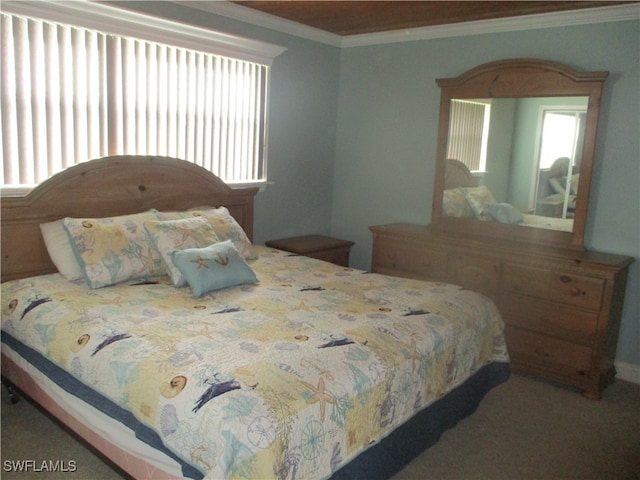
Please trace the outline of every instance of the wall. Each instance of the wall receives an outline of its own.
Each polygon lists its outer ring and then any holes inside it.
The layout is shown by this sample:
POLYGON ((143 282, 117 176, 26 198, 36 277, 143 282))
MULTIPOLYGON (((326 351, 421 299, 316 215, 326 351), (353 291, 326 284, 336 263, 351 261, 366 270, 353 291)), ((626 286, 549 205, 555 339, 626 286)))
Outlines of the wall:
POLYGON ((510 196, 509 187, 511 179, 511 172, 514 166, 512 161, 517 128, 515 130, 516 121, 515 117, 518 100, 511 98, 498 98, 491 101, 491 118, 489 128, 489 137, 487 147, 487 172, 484 177, 484 183, 490 189, 497 201, 516 204, 510 196))
MULTIPOLYGON (((456 76, 472 67, 487 62, 507 58, 530 57, 562 62, 580 70, 608 70, 610 74, 604 89, 585 241, 589 248, 640 257, 639 190, 640 171, 639 122, 639 21, 623 22, 441 39, 344 49, 341 56, 332 224, 332 234, 356 241, 352 257, 353 266, 366 269, 370 267, 371 245, 370 225, 402 221, 428 224, 431 218, 431 205, 440 94, 435 79, 456 76)), ((617 357, 618 363, 634 365, 640 372, 640 319, 638 265, 637 261, 631 267, 617 357)))

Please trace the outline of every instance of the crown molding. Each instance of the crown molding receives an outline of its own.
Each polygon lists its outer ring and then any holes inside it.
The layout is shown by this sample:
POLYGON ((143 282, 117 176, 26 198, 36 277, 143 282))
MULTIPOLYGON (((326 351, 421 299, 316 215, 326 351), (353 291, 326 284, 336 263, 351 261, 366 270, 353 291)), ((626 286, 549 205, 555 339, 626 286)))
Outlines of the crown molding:
POLYGON ((173 0, 174 3, 228 18, 229 18, 298 37, 338 47, 342 46, 343 37, 329 32, 305 25, 253 9, 225 1, 178 0, 173 0))
POLYGON ((640 4, 630 4, 549 13, 512 17, 500 19, 476 21, 445 25, 370 34, 354 35, 342 37, 342 47, 353 47, 412 41, 507 32, 611 22, 640 19, 640 4))
POLYGON ((284 47, 225 33, 198 27, 158 17, 142 14, 134 11, 89 0, 42 0, 34 1, 12 0, 3 0, 0 10, 4 12, 89 28, 104 32, 137 38, 160 43, 166 42, 167 34, 171 36, 172 45, 203 51, 214 54, 228 56, 271 66, 274 58, 286 51, 284 47))
POLYGON ((325 44, 342 48, 369 46, 392 43, 454 37, 568 26, 634 20, 640 19, 640 4, 627 4, 549 13, 452 24, 358 35, 341 36, 226 1, 216 1, 204 2, 196 0, 174 0, 175 3, 247 23, 325 44))

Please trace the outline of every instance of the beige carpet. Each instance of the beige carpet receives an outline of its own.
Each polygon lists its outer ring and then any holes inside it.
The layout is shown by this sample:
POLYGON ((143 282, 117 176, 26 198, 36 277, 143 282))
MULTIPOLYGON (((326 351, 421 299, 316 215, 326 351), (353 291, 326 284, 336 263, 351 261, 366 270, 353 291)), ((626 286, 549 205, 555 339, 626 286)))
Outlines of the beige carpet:
MULTIPOLYGON (((601 401, 588 400, 575 392, 513 374, 509 381, 490 392, 475 413, 444 434, 439 442, 396 475, 392 480, 435 479, 539 480, 572 479, 587 480, 640 479, 640 385, 618 381, 607 389, 601 401)), ((121 479, 121 475, 26 400, 12 406, 3 387, 2 396, 1 440, 2 479, 75 479, 86 480, 121 479), (7 472, 7 462, 19 459, 76 461, 76 472, 59 473, 7 472)))

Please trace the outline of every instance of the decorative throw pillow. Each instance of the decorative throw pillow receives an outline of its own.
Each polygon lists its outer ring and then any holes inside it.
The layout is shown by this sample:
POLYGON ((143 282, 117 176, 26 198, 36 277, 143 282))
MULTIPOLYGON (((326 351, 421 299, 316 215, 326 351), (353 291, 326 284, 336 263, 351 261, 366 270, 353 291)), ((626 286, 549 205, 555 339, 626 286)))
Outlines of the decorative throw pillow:
POLYGON ((496 201, 488 187, 484 186, 472 187, 461 187, 460 189, 463 193, 473 212, 476 218, 483 220, 491 220, 491 218, 487 208, 490 204, 496 203, 496 201))
POLYGON ((510 204, 506 203, 493 203, 488 206, 487 209, 492 218, 501 223, 515 224, 523 222, 523 216, 521 212, 516 208, 510 204))
POLYGON ((40 224, 41 231, 46 248, 52 261, 60 273, 67 279, 71 281, 83 279, 84 277, 81 267, 75 255, 70 243, 69 237, 63 225, 63 219, 40 224))
MULTIPOLYGON (((553 191, 558 194, 564 194, 566 190, 567 184, 567 176, 558 176, 549 178, 549 183, 553 191)), ((571 183, 570 194, 575 195, 577 194, 579 181, 579 174, 575 174, 571 176, 571 183)))
POLYGON ((233 286, 245 284, 257 284, 257 278, 255 274, 238 251, 230 239, 204 248, 196 248, 181 250, 174 250, 168 254, 176 266, 184 276, 192 289, 193 296, 197 298, 213 291, 219 290, 233 286))
POLYGON ((169 252, 176 250, 183 250, 187 248, 199 248, 220 242, 211 224, 203 217, 191 217, 182 219, 161 221, 148 221, 143 224, 153 245, 158 251, 174 286, 179 287, 186 285, 186 280, 169 256, 169 252))
POLYGON ((159 212, 159 219, 164 220, 202 216, 206 218, 213 227, 220 241, 231 240, 241 254, 246 259, 254 259, 258 257, 253 251, 252 244, 248 237, 242 228, 231 215, 226 207, 210 208, 205 207, 191 210, 184 212, 159 212))
POLYGON ((458 188, 453 189, 446 189, 443 193, 443 198, 442 213, 446 216, 463 218, 466 217, 472 217, 475 215, 466 199, 464 193, 458 188))
MULTIPOLYGON (((571 182, 570 189, 570 194, 575 195, 577 195, 578 190, 579 178, 579 174, 575 174, 570 177, 571 182)), ((563 191, 563 194, 565 189, 566 191, 568 177, 566 176, 565 176, 561 178, 560 183, 562 187, 563 191)))
POLYGON ((549 179, 549 183, 551 187, 551 188, 556 194, 560 194, 560 195, 564 194, 566 183, 565 181, 565 186, 563 186, 559 178, 560 177, 553 177, 549 179))
POLYGON ((144 222, 157 219, 156 210, 149 211, 137 214, 102 218, 64 218, 63 223, 68 234, 71 246, 90 288, 99 288, 137 278, 145 278, 165 273, 159 253, 153 246, 144 228, 144 222))

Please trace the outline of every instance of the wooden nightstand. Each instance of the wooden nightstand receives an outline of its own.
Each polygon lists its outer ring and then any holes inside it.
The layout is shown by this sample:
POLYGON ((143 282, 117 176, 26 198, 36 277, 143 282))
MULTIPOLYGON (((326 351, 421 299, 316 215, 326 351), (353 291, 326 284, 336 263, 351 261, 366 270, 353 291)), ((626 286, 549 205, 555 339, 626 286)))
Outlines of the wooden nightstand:
POLYGON ((265 244, 270 247, 326 261, 343 266, 348 267, 350 249, 354 244, 354 242, 343 240, 321 235, 308 235, 267 241, 265 244))

